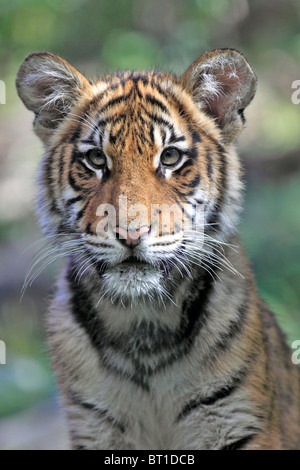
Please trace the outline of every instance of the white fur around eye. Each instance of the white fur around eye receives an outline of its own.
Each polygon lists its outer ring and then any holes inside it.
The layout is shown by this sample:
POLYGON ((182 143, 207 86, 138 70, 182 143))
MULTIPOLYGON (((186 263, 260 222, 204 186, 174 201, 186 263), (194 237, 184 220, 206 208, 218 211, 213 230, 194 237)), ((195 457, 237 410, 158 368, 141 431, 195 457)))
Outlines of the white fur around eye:
POLYGON ((183 156, 180 160, 177 165, 172 166, 172 168, 164 167, 164 171, 166 179, 167 179, 172 176, 173 171, 174 171, 180 168, 186 161, 188 157, 185 155, 183 155, 183 156))
POLYGON ((103 170, 101 169, 97 169, 92 166, 92 164, 91 166, 85 158, 83 161, 83 162, 86 166, 86 167, 95 172, 96 175, 98 179, 101 179, 103 176, 103 170))
MULTIPOLYGON (((187 155, 183 155, 182 157, 177 164, 169 168, 166 166, 164 166, 164 174, 167 179, 172 175, 173 171, 174 171, 180 168, 187 160, 187 155)), ((159 168, 161 161, 161 155, 164 149, 162 149, 162 150, 158 152, 154 159, 154 168, 157 169, 159 168)))

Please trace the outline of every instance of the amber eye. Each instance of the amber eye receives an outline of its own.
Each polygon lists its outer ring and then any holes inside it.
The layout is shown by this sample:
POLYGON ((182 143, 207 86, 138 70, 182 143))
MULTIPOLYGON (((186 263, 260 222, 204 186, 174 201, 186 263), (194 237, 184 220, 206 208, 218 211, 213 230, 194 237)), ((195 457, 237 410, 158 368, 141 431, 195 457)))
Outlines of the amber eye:
POLYGON ((181 153, 177 148, 173 147, 169 147, 164 150, 161 155, 161 163, 166 166, 170 166, 174 165, 179 162, 179 161, 181 158, 181 153))
POLYGON ((107 160, 105 154, 101 151, 97 149, 93 149, 89 151, 88 151, 85 157, 86 162, 96 169, 102 169, 106 166, 107 160))

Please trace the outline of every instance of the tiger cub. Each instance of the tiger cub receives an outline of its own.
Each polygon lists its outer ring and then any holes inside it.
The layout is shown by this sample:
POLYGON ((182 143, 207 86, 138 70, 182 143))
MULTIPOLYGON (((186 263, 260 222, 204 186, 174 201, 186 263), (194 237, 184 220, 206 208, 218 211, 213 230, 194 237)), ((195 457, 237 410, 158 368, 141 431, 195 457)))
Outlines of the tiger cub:
POLYGON ((38 214, 45 233, 52 244, 52 260, 64 256, 66 260, 48 316, 48 342, 70 435, 71 449, 206 449, 227 450, 250 449, 300 449, 300 377, 282 333, 268 308, 259 297, 237 234, 242 190, 241 165, 233 144, 244 124, 244 110, 255 95, 257 79, 245 57, 234 49, 219 49, 204 54, 190 66, 180 78, 158 71, 124 71, 89 81, 64 60, 50 53, 39 52, 29 55, 21 66, 16 81, 18 93, 27 108, 35 113, 34 130, 44 143, 45 152, 39 171, 38 214))

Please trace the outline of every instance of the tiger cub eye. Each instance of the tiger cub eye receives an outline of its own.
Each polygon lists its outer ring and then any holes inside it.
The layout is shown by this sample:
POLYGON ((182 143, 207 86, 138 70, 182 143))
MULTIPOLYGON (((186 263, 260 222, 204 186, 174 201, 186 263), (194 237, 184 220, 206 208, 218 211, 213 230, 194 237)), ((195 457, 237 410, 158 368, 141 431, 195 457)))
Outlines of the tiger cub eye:
POLYGON ((101 169, 105 167, 107 162, 107 160, 105 154, 101 151, 97 149, 93 149, 88 152, 87 153, 85 157, 86 162, 90 164, 93 168, 97 169, 101 169))
POLYGON ((164 150, 163 151, 161 155, 161 163, 166 166, 170 166, 174 165, 179 162, 179 161, 181 158, 181 154, 179 150, 177 148, 173 147, 169 147, 164 150))

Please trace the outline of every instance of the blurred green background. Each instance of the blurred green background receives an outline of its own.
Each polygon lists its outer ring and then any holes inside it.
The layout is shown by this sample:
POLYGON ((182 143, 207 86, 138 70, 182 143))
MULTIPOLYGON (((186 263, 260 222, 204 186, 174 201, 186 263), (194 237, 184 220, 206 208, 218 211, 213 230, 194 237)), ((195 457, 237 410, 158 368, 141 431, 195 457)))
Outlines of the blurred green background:
POLYGON ((0 339, 5 341, 7 349, 7 365, 0 365, 0 448, 64 448, 65 441, 56 404, 56 391, 43 340, 43 318, 58 268, 53 266, 43 273, 28 290, 20 304, 21 287, 27 270, 32 263, 32 256, 40 244, 27 248, 41 238, 34 214, 34 182, 36 167, 42 151, 41 145, 31 130, 32 117, 17 98, 14 81, 19 66, 27 54, 36 50, 47 50, 63 56, 90 78, 116 69, 157 67, 180 75, 205 50, 221 47, 235 47, 246 55, 258 76, 259 86, 256 98, 246 113, 247 122, 239 146, 246 172, 245 209, 241 225, 241 233, 255 272, 261 294, 276 313, 291 342, 300 337, 300 106, 292 103, 292 82, 300 79, 300 0, 60 0, 0 0, 0 79, 6 83, 6 103, 0 105, 0 339))

